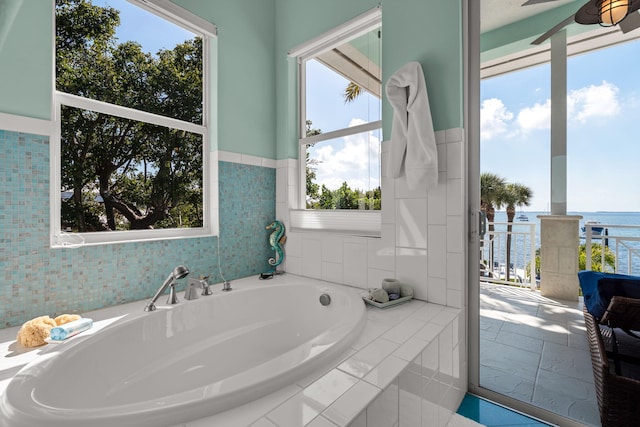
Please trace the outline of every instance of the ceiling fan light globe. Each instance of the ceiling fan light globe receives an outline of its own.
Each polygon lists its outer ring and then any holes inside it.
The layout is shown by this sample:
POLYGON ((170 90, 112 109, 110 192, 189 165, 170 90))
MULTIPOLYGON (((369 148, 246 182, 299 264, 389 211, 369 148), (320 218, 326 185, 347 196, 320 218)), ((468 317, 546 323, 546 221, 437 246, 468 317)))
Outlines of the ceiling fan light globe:
POLYGON ((626 17, 629 12, 630 0, 602 0, 598 2, 598 9, 600 17, 600 24, 604 26, 612 26, 616 25, 626 17))

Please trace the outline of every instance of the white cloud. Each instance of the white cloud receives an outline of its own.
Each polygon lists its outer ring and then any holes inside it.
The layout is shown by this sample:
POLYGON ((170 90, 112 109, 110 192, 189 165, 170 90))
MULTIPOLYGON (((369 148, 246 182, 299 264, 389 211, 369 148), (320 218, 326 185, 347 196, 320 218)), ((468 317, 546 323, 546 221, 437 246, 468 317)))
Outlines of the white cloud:
POLYGON ((498 135, 506 133, 508 128, 508 124, 513 118, 513 114, 508 110, 500 99, 495 98, 491 98, 482 101, 480 116, 481 124, 481 138, 484 140, 488 140, 498 135))
MULTIPOLYGON (((312 148, 311 157, 319 162, 314 166, 316 170, 316 183, 326 185, 329 189, 334 190, 338 188, 346 181, 351 188, 365 190, 378 187, 380 183, 380 139, 372 131, 348 136, 335 140, 319 142, 312 148)), ((351 127, 366 123, 363 119, 352 119, 349 125, 351 127)))
MULTIPOLYGON (((620 113, 621 107, 618 98, 619 87, 604 81, 601 85, 590 85, 570 92, 567 97, 567 115, 570 120, 577 120, 582 123, 592 119, 610 116, 614 116, 620 113)), ((543 103, 537 103, 530 107, 524 108, 518 113, 517 122, 520 129, 524 133, 535 130, 539 130, 550 129, 551 109, 551 104, 549 98, 543 103)))
POLYGON ((618 87, 610 83, 603 81, 601 85, 592 85, 576 90, 570 92, 567 99, 568 105, 568 117, 575 119, 582 123, 590 119, 612 116, 618 115, 621 109, 617 96, 619 91, 618 87))
POLYGON ((524 108, 518 113, 517 122, 521 131, 525 133, 532 130, 543 129, 550 129, 550 100, 547 100, 544 104, 537 103, 530 107, 524 108))

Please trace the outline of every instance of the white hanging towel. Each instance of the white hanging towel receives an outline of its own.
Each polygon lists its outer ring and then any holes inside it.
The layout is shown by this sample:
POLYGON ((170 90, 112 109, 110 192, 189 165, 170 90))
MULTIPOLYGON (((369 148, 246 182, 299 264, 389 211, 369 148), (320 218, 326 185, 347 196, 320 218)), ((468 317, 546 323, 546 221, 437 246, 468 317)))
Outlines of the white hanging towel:
POLYGON ((388 174, 395 179, 403 175, 403 166, 406 176, 409 189, 417 189, 422 187, 433 188, 437 185, 438 173, 437 148, 423 71, 419 62, 412 61, 406 64, 394 73, 388 80, 386 86, 386 95, 394 109, 391 135, 390 156, 388 167, 388 174))

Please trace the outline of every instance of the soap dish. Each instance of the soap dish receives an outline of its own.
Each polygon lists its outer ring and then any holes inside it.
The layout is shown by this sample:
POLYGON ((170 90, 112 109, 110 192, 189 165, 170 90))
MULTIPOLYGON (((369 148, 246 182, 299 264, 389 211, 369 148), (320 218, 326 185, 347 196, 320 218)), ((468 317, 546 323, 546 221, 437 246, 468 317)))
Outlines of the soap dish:
POLYGON ((391 300, 387 302, 383 303, 378 302, 367 298, 366 296, 361 296, 364 301, 364 302, 370 305, 372 305, 379 308, 385 308, 403 303, 407 302, 413 298, 413 296, 407 296, 399 298, 395 300, 391 300))

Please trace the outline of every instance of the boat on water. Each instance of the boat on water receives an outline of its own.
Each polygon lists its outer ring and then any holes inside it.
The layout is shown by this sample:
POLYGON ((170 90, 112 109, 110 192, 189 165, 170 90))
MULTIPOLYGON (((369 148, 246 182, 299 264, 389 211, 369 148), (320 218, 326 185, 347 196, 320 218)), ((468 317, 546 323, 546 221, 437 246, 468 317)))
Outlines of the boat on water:
POLYGON ((517 220, 522 221, 528 222, 529 220, 527 216, 523 213, 522 213, 516 217, 517 220))
POLYGON ((581 233, 586 233, 587 229, 587 226, 590 225, 592 235, 597 236, 601 235, 603 231, 605 228, 601 226, 599 226, 600 222, 599 221, 591 220, 587 220, 581 228, 581 233))

